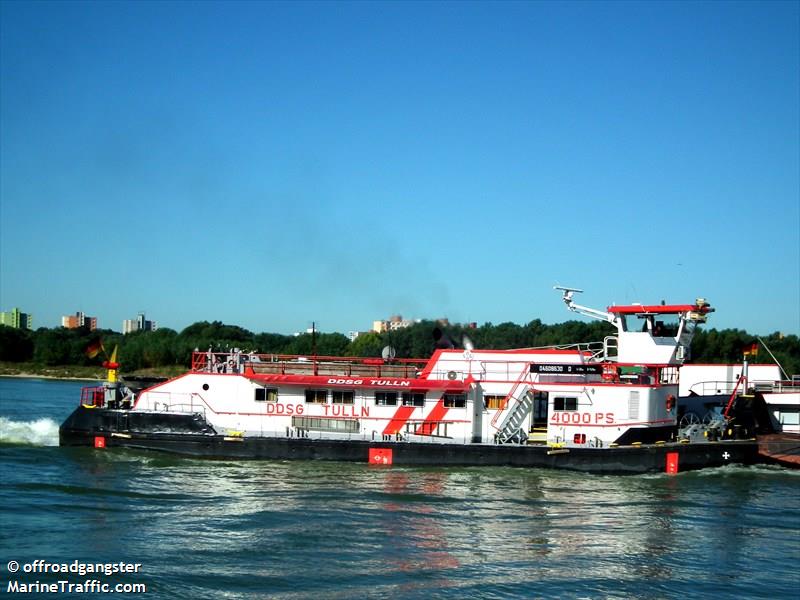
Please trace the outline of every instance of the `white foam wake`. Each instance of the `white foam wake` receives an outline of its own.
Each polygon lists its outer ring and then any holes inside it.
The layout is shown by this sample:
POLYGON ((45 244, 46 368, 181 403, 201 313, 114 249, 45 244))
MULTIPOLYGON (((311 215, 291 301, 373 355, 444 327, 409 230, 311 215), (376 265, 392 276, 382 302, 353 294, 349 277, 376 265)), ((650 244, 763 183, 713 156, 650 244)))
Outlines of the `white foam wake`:
POLYGON ((4 417, 0 417, 0 443, 15 444, 25 444, 39 446, 58 446, 59 442, 59 424, 49 418, 43 418, 33 421, 14 421, 4 417))

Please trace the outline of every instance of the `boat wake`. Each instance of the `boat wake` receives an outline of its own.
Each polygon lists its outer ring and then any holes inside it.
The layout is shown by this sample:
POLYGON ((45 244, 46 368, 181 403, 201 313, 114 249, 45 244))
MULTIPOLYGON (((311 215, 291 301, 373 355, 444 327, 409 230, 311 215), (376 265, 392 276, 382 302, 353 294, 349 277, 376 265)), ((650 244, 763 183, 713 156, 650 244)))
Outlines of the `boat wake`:
POLYGON ((43 418, 32 421, 14 421, 4 417, 0 417, 0 444, 12 444, 42 446, 59 446, 59 424, 49 418, 43 418))

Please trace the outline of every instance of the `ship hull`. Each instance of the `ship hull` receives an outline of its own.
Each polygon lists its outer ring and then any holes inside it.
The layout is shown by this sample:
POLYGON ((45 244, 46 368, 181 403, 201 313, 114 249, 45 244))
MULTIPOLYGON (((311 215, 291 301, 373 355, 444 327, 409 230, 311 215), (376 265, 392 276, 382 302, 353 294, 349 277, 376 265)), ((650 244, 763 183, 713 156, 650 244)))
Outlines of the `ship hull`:
POLYGON ((601 448, 554 448, 543 445, 429 443, 388 440, 357 440, 297 437, 226 436, 218 434, 200 416, 79 408, 60 427, 60 445, 65 446, 85 446, 105 449, 122 448, 163 452, 186 456, 216 459, 323 460, 407 466, 503 466, 553 468, 601 474, 629 474, 684 471, 735 464, 754 464, 761 461, 755 440, 729 440, 717 442, 648 444, 601 448))
POLYGON ((778 433, 757 436, 759 447, 759 453, 766 461, 775 463, 788 468, 800 469, 800 435, 796 434, 778 433))

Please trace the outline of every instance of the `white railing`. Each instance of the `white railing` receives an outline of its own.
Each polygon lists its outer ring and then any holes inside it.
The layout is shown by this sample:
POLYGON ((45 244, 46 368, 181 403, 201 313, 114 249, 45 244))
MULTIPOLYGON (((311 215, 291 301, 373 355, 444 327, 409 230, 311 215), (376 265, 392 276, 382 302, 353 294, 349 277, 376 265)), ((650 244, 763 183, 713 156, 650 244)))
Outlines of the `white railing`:
MULTIPOLYGON (((689 391, 701 396, 716 395, 731 395, 736 387, 737 381, 726 380, 724 381, 710 381, 698 382, 690 386, 689 391)), ((800 382, 796 381, 750 380, 747 385, 747 389, 762 392, 775 392, 800 391, 800 382)), ((744 389, 740 392, 744 394, 744 389)))
POLYGON ((261 429, 245 428, 238 431, 232 427, 219 427, 218 431, 222 434, 230 437, 257 438, 279 438, 339 441, 353 441, 368 442, 378 444, 391 442, 396 443, 400 442, 412 444, 425 443, 452 444, 473 444, 469 435, 454 437, 430 436, 406 433, 398 434, 384 434, 376 430, 365 432, 336 432, 312 430, 290 426, 279 430, 271 429, 261 429))
POLYGON ((694 393, 700 396, 719 395, 730 395, 736 387, 736 381, 727 381, 709 381, 697 382, 690 386, 689 391, 690 393, 694 393))
POLYGON ((152 410, 158 412, 169 412, 193 414, 200 413, 205 417, 206 411, 215 412, 205 401, 199 394, 183 392, 152 391, 146 393, 144 398, 147 402, 146 407, 137 407, 138 410, 152 410))

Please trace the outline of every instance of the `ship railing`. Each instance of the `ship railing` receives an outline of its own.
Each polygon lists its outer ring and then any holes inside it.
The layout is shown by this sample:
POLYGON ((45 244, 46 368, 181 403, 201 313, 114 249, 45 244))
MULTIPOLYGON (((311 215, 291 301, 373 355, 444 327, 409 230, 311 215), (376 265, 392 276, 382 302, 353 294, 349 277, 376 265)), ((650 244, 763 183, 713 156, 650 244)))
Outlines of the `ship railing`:
POLYGON ((428 379, 441 380, 445 379, 462 380, 469 376, 481 381, 491 380, 496 381, 515 382, 530 370, 530 360, 500 360, 482 359, 464 368, 464 359, 440 359, 437 363, 437 367, 428 374, 428 379))
MULTIPOLYGON (((506 382, 518 385, 519 380, 526 379, 538 383, 583 383, 587 384, 604 383, 617 383, 641 385, 673 385, 679 382, 679 366, 668 364, 618 363, 596 363, 591 360, 574 365, 586 364, 591 365, 593 370, 582 373, 554 373, 540 372, 531 377, 532 365, 549 363, 542 362, 497 360, 479 360, 480 368, 463 369, 463 361, 438 361, 438 368, 428 373, 428 378, 438 380, 448 379, 453 380, 463 380, 470 375, 480 381, 506 382)), ((584 358, 590 358, 587 352, 584 358)))
POLYGON ((724 395, 730 395, 736 387, 736 381, 727 380, 717 381, 711 380, 709 381, 696 382, 689 388, 689 392, 701 396, 724 395))
POLYGON ((616 337, 610 336, 599 342, 585 342, 563 345, 555 345, 542 347, 532 349, 535 350, 541 349, 562 350, 568 350, 577 351, 584 355, 586 362, 593 363, 602 362, 608 359, 609 352, 612 348, 616 348, 616 337))
MULTIPOLYGON (((151 391, 146 393, 147 403, 146 407, 156 412, 160 411, 193 414, 200 414, 206 417, 206 411, 215 412, 211 408, 199 394, 195 393, 159 391, 151 391)), ((140 407, 140 411, 146 408, 140 407)))
POLYGON ((183 404, 179 403, 173 404, 157 404, 154 408, 155 412, 163 411, 165 412, 187 414, 199 414, 206 418, 206 411, 205 407, 196 404, 188 403, 183 404))
POLYGON ((526 395, 532 384, 531 365, 529 362, 522 370, 517 379, 505 397, 501 402, 499 407, 491 421, 491 426, 496 430, 501 430, 506 424, 513 413, 511 406, 516 407, 526 395), (502 425, 497 425, 502 414, 506 414, 502 425))
POLYGON ((800 391, 800 380, 794 378, 790 380, 768 381, 752 381, 751 386, 754 391, 761 392, 775 392, 780 393, 790 391, 800 391))
MULTIPOLYGON (((690 387, 689 391, 701 396, 720 395, 731 395, 736 388, 737 382, 734 380, 724 380, 722 381, 711 381, 697 382, 690 387)), ((800 381, 794 380, 750 380, 747 386, 747 391, 758 392, 783 392, 800 390, 800 381)), ((745 393, 745 389, 741 386, 738 393, 745 393)))
POLYGON ((357 432, 333 431, 323 431, 292 426, 287 426, 281 429, 267 428, 255 428, 251 425, 240 429, 234 427, 220 428, 223 434, 234 435, 244 437, 267 438, 296 438, 314 440, 329 440, 354 441, 376 443, 415 443, 470 444, 472 439, 468 436, 454 436, 426 435, 410 433, 404 431, 391 434, 385 434, 377 430, 357 432))
POLYGON ((289 355, 248 353, 242 352, 196 352, 192 356, 192 370, 196 372, 235 374, 325 375, 348 377, 381 377, 416 378, 427 363, 422 359, 401 359, 385 360, 381 358, 346 357, 289 355))
MULTIPOLYGON (((458 355, 452 358, 447 355, 442 355, 436 363, 436 368, 428 373, 428 379, 455 379, 462 380, 470 375, 479 380, 488 380, 514 382, 519 378, 521 373, 531 364, 531 360, 510 360, 506 358, 491 359, 481 358, 477 360, 471 359, 467 356, 458 355)), ((604 342, 590 342, 565 345, 551 345, 518 349, 517 352, 529 352, 534 354, 538 351, 554 350, 573 351, 580 353, 586 363, 601 363, 604 353, 604 342)))
POLYGON ((597 361, 603 361, 618 358, 619 341, 617 336, 606 336, 603 341, 601 349, 593 355, 593 359, 597 361))
POLYGON ((105 387, 101 385, 99 386, 87 386, 82 388, 81 391, 80 404, 84 406, 89 406, 99 408, 103 406, 105 402, 105 387))

